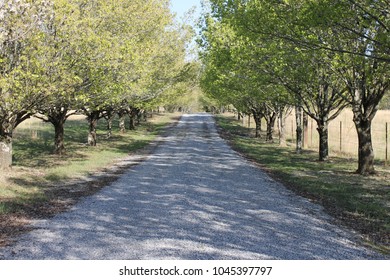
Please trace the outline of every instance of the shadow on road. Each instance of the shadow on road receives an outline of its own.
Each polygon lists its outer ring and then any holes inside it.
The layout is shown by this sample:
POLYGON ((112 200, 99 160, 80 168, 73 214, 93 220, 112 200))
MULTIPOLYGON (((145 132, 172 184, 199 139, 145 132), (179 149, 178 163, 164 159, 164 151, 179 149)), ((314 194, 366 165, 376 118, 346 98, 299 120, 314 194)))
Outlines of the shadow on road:
POLYGON ((184 116, 172 134, 166 137, 163 143, 147 161, 131 170, 111 186, 92 197, 86 199, 71 210, 58 216, 52 220, 37 222, 38 229, 23 237, 13 250, 15 258, 34 259, 361 259, 378 257, 353 245, 350 234, 329 223, 330 218, 323 213, 320 207, 296 196, 233 152, 217 134, 212 117, 205 114, 184 116))

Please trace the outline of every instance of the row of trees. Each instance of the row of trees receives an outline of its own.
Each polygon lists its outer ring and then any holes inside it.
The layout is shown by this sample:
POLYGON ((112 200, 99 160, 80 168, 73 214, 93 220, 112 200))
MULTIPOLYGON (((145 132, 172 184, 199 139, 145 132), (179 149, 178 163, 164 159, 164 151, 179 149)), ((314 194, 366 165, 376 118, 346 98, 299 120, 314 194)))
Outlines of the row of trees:
POLYGON ((88 140, 91 145, 96 145, 96 128, 97 120, 104 117, 110 121, 116 113, 122 118, 128 114, 132 119, 140 110, 155 107, 181 93, 195 69, 185 60, 185 45, 190 36, 189 28, 178 25, 169 9, 169 0, 117 0, 113 1, 97 0, 0 0, 0 168, 8 168, 12 163, 12 135, 14 130, 20 123, 34 115, 53 124, 55 131, 55 153, 60 154, 64 153, 64 125, 69 116, 78 112, 84 113, 89 121, 90 131, 88 140))
POLYGON ((371 123, 378 109, 379 102, 390 89, 390 10, 390 2, 385 0, 319 0, 313 1, 295 0, 211 0, 207 3, 200 43, 202 49, 201 53, 204 69, 201 83, 204 91, 224 104, 232 104, 240 111, 253 114, 257 125, 257 137, 262 117, 267 120, 267 138, 271 141, 273 125, 278 117, 281 145, 285 144, 284 135, 284 119, 288 110, 295 106, 297 121, 297 139, 302 135, 302 110, 316 121, 320 140, 319 151, 319 159, 323 161, 328 158, 328 124, 347 106, 352 109, 359 140, 359 156, 357 174, 374 174, 374 155, 371 138, 371 123))

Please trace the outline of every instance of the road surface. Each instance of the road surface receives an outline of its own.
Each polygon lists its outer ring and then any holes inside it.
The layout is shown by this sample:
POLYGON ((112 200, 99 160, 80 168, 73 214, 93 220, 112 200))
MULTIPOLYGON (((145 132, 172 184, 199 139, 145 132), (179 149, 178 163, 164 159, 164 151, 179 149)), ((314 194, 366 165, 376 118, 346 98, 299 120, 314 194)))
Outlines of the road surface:
POLYGON ((205 114, 183 115, 179 123, 148 158, 139 165, 133 167, 117 181, 96 194, 84 199, 70 210, 48 220, 35 221, 35 230, 21 236, 13 246, 0 249, 0 259, 53 259, 57 260, 84 259, 92 260, 105 259, 123 260, 150 259, 182 259, 189 260, 208 259, 266 259, 270 260, 313 259, 380 259, 384 257, 356 244, 356 236, 351 232, 333 225, 331 218, 323 212, 321 207, 295 195, 256 167, 238 155, 218 136, 212 116, 205 114))

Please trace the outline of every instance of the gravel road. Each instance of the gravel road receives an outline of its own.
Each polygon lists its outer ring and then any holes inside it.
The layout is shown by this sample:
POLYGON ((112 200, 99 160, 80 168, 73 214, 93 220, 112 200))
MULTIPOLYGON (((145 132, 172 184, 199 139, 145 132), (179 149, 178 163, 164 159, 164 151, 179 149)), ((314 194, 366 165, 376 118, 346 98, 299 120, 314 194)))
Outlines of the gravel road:
POLYGON ((383 259, 384 257, 357 245, 355 235, 351 232, 333 225, 330 217, 324 213, 321 207, 295 195, 237 154, 218 136, 212 116, 205 114, 183 115, 179 123, 146 160, 128 171, 117 181, 95 195, 85 198, 70 210, 51 219, 35 221, 34 230, 21 236, 14 245, 0 249, 0 259, 53 259, 57 260, 82 259, 95 260, 100 259, 129 260, 142 259, 285 259, 383 259))

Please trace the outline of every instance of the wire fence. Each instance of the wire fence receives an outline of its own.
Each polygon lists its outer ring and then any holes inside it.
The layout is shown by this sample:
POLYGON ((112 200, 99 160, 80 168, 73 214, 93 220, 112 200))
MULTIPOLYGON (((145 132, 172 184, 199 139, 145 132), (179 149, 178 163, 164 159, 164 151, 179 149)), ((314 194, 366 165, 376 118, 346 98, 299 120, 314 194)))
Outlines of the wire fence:
MULTIPOLYGON (((358 157, 358 138, 355 125, 353 122, 353 114, 351 110, 344 110, 338 117, 329 123, 329 154, 332 155, 356 158, 358 157)), ((385 165, 390 165, 390 110, 380 110, 376 115, 372 123, 372 138, 375 157, 377 159, 385 161, 385 165)), ((304 149, 318 150, 319 146, 319 136, 317 130, 317 125, 315 121, 309 117, 308 123, 304 133, 304 149)), ((286 138, 292 142, 295 142, 296 136, 296 127, 295 114, 294 111, 286 118, 285 132, 286 138)), ((252 117, 245 116, 242 120, 242 125, 254 128, 255 124, 252 117)), ((275 125, 275 133, 278 134, 277 122, 275 125)), ((262 124, 263 129, 267 126, 263 119, 262 124)))
MULTIPOLYGON (((355 126, 353 122, 353 113, 349 110, 345 110, 334 120, 329 123, 329 151, 331 155, 343 155, 351 157, 358 157, 358 138, 355 126)), ((376 159, 383 160, 387 163, 390 163, 389 153, 390 147, 390 110, 378 112, 372 123, 372 135, 373 147, 376 159)), ((304 147, 308 149, 319 149, 319 138, 317 130, 316 131, 317 125, 313 119, 309 118, 308 124, 304 134, 304 147)), ((286 124, 286 132, 287 138, 295 139, 296 135, 296 130, 295 115, 291 114, 287 119, 286 124)))

